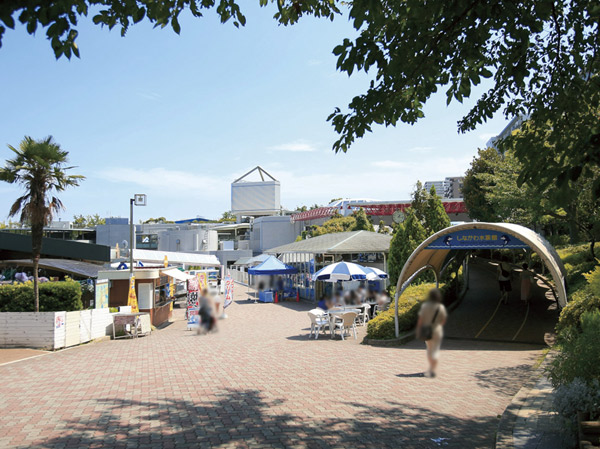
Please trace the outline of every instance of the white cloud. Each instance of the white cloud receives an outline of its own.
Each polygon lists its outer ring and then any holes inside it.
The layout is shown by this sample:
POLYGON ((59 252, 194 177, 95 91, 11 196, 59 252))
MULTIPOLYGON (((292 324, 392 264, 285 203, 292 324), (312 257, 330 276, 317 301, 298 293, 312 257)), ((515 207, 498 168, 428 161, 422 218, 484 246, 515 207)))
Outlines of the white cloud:
POLYGON ((408 151, 413 152, 428 152, 434 149, 434 147, 428 146, 416 146, 409 149, 408 150, 408 151))
POLYGON ((479 139, 486 142, 490 139, 497 136, 497 133, 482 133, 478 135, 479 139))
POLYGON ((338 197, 363 198, 375 198, 385 201, 392 201, 409 199, 410 194, 413 190, 417 180, 424 181, 442 179, 447 176, 458 176, 464 173, 472 160, 470 156, 456 158, 446 157, 435 157, 416 162, 386 161, 376 161, 362 171, 337 171, 329 173, 321 173, 301 174, 290 171, 280 171, 275 174, 281 183, 281 194, 282 204, 286 207, 294 207, 298 205, 315 203, 324 204, 332 198, 338 197), (383 168, 393 168, 396 170, 387 170, 383 168))
POLYGON ((138 91, 137 94, 140 97, 146 99, 155 101, 161 98, 161 95, 155 92, 152 92, 138 91))
POLYGON ((227 192, 229 182, 221 177, 203 175, 195 173, 177 170, 170 170, 162 168, 143 169, 116 167, 110 169, 104 170, 97 174, 100 178, 114 183, 133 184, 156 192, 168 194, 173 193, 177 193, 180 197, 191 196, 195 196, 199 193, 216 193, 227 192))
POLYGON ((314 152, 318 150, 315 145, 304 141, 298 140, 300 141, 296 141, 268 147, 269 150, 276 151, 299 152, 314 152))
POLYGON ((409 164, 404 162, 388 160, 384 160, 380 161, 375 161, 371 163, 371 166, 379 168, 392 168, 396 169, 401 168, 408 168, 409 164))

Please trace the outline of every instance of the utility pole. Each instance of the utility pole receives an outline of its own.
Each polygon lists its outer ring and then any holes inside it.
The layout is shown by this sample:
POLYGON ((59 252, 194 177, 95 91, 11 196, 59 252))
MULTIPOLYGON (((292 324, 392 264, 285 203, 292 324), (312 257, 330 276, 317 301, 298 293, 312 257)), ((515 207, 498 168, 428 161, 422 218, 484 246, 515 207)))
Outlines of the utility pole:
POLYGON ((130 278, 133 274, 133 256, 134 240, 134 236, 133 213, 133 207, 135 200, 136 199, 132 198, 130 200, 130 227, 129 248, 130 258, 129 262, 130 278))
POLYGON ((135 247, 134 222, 133 224, 133 206, 146 206, 147 202, 147 198, 146 194, 135 194, 133 198, 130 199, 130 245, 129 243, 130 251, 130 255, 129 262, 130 278, 133 274, 133 251, 135 247))

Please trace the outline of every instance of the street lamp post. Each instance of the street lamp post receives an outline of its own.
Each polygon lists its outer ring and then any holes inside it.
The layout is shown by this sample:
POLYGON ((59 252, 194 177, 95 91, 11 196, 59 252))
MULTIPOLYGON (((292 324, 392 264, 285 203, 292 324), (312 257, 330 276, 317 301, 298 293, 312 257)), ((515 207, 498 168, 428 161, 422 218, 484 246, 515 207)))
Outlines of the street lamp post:
POLYGON ((146 206, 147 202, 147 198, 146 194, 135 194, 133 198, 130 199, 130 262, 129 266, 130 272, 130 278, 133 274, 133 251, 135 247, 134 233, 133 214, 133 206, 146 206))

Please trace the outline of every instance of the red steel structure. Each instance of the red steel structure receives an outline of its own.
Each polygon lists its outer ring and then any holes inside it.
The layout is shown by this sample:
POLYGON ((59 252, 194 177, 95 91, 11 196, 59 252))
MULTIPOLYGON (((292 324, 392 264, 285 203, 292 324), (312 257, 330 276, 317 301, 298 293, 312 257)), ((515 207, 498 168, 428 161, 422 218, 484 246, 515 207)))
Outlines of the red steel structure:
MULTIPOLYGON (((352 204, 348 205, 348 209, 363 208, 367 215, 376 216, 390 216, 397 210, 403 211, 409 207, 411 203, 409 200, 404 202, 388 203, 356 204, 352 204)), ((331 217, 336 211, 341 213, 342 207, 321 207, 292 215, 292 221, 306 221, 323 218, 331 217)), ((467 213, 467 209, 464 201, 442 201, 446 213, 450 214, 467 213)))

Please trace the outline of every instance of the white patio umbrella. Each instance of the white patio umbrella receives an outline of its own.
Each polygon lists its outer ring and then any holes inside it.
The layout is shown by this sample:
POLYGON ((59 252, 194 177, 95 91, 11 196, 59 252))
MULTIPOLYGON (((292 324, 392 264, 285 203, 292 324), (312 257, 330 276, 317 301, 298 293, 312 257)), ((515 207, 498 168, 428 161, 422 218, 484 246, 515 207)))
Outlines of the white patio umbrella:
POLYGON ((360 280, 367 280, 372 273, 366 271, 364 266, 348 262, 339 262, 327 266, 316 272, 312 277, 313 281, 319 280, 329 282, 360 280))
POLYGON ((366 279, 371 280, 386 279, 388 278, 388 274, 381 270, 377 268, 373 267, 362 267, 371 275, 366 277, 368 278, 366 279))

